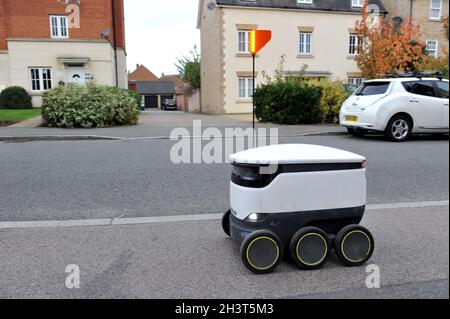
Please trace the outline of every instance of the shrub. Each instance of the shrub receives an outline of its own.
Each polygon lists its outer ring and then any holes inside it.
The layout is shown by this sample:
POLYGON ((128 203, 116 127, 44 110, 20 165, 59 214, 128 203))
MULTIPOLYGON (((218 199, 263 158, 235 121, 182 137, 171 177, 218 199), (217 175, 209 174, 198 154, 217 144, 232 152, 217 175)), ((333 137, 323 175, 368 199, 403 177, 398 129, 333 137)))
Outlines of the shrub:
POLYGON ((298 78, 289 78, 285 79, 278 79, 275 81, 271 81, 257 88, 254 96, 256 117, 260 120, 265 121, 282 124, 309 124, 321 122, 323 118, 323 113, 319 105, 322 92, 322 89, 298 78))
POLYGON ((136 102, 136 106, 139 111, 141 110, 142 99, 140 94, 138 92, 131 90, 127 90, 127 91, 136 102))
POLYGON ((15 109, 25 109, 32 108, 32 101, 31 97, 23 87, 13 86, 5 89, 0 93, 0 108, 15 109))
POLYGON ((90 83, 84 86, 73 84, 55 87, 44 94, 43 101, 43 117, 49 127, 70 128, 88 128, 105 127, 125 125, 132 125, 137 123, 139 111, 136 107, 136 100, 127 90, 90 83))
POLYGON ((339 123, 339 117, 340 109, 342 105, 349 96, 349 94, 345 89, 343 83, 339 81, 313 80, 312 79, 309 83, 314 86, 322 89, 322 93, 319 105, 322 111, 322 121, 329 123, 339 123))

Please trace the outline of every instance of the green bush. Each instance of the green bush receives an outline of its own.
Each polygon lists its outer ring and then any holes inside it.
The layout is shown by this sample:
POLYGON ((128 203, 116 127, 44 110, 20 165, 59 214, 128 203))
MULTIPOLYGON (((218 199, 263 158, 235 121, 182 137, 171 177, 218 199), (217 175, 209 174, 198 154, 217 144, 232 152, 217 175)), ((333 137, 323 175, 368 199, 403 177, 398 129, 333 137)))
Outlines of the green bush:
POLYGON ((0 93, 0 108, 11 109, 27 109, 32 108, 32 101, 31 97, 23 87, 13 86, 5 89, 0 93))
POLYGON ((127 90, 127 92, 134 98, 136 102, 136 106, 139 111, 141 110, 142 99, 140 94, 138 92, 131 90, 127 90))
POLYGON ((70 128, 90 128, 105 127, 127 125, 133 125, 137 123, 139 111, 136 107, 136 100, 127 90, 90 83, 84 86, 72 84, 56 87, 46 92, 43 98, 43 118, 49 127, 70 128))
POLYGON ((322 93, 322 89, 298 78, 288 78, 286 79, 279 79, 272 81, 257 88, 254 96, 256 117, 260 120, 270 122, 282 124, 311 124, 321 122, 323 118, 323 112, 319 105, 322 93))
POLYGON ((339 117, 340 109, 345 100, 349 97, 349 93, 345 89, 344 85, 339 81, 313 80, 309 81, 309 83, 314 86, 322 89, 322 93, 319 105, 322 111, 322 122, 333 123, 339 123, 339 117))

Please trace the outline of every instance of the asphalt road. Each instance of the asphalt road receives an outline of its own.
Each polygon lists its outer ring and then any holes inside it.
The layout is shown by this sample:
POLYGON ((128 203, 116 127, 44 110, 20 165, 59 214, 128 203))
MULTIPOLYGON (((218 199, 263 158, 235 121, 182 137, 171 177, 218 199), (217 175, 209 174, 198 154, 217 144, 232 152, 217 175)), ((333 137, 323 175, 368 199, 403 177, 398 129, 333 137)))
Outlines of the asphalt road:
MULTIPOLYGON (((346 268, 339 264, 333 254, 324 269, 311 272, 300 271, 288 262, 283 263, 273 275, 253 276, 241 265, 238 247, 222 233, 219 220, 211 220, 97 227, 49 227, 25 229, 0 229, 0 298, 327 298, 449 298, 449 206, 444 206, 401 209, 369 210, 363 221, 376 237, 376 251, 370 263, 379 265, 381 273, 381 289, 367 289, 365 283, 367 275, 365 267, 346 268), (65 287, 66 267, 70 264, 79 265, 81 272, 81 289, 70 290, 65 287)), ((199 215, 224 212, 228 207, 228 187, 230 168, 228 164, 190 164, 174 165, 168 156, 175 141, 157 140, 65 142, 0 143, 0 221, 36 221, 128 217, 199 215)), ((283 137, 281 143, 312 143, 342 148, 368 157, 368 198, 370 204, 440 201, 449 199, 449 140, 420 136, 405 144, 392 144, 376 136, 360 139, 343 136, 317 136, 313 137, 283 137)))
MULTIPOLYGON (((26 143, 0 143, 0 221, 24 221, 135 217, 221 213, 228 209, 228 188, 231 170, 229 164, 173 164, 170 158, 170 150, 176 142, 168 140, 138 140, 131 141, 42 142, 26 143)), ((449 138, 438 139, 427 137, 419 137, 407 143, 399 144, 390 143, 377 136, 361 139, 344 136, 316 136, 312 137, 287 137, 279 139, 281 143, 309 143, 337 147, 365 155, 368 159, 368 200, 369 204, 449 200, 449 138)))

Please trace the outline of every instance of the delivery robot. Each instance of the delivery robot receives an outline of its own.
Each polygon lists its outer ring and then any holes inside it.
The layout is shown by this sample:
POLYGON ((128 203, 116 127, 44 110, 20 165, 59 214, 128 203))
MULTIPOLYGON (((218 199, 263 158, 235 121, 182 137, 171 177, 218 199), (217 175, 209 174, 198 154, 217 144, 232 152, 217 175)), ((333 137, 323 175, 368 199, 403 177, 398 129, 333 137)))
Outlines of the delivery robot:
POLYGON ((265 274, 274 271, 285 255, 290 255, 300 269, 308 270, 317 269, 324 265, 333 249, 341 262, 347 266, 359 266, 365 264, 372 256, 374 249, 374 238, 367 229, 359 225, 364 215, 366 203, 366 179, 365 158, 359 155, 338 149, 321 146, 297 144, 287 144, 256 148, 234 154, 230 158, 233 169, 230 187, 230 199, 231 209, 223 215, 222 224, 224 232, 241 246, 241 257, 244 264, 249 270, 257 274, 265 274))

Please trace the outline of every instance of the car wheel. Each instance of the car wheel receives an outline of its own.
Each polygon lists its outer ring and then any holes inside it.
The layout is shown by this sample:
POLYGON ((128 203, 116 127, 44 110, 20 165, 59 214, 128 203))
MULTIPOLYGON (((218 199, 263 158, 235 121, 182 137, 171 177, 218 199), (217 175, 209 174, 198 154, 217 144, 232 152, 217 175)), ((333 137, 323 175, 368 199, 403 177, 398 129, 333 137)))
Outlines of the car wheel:
POLYGON ((363 129, 347 127, 347 130, 350 135, 357 137, 363 137, 368 131, 363 129))
POLYGON ((291 256, 299 268, 305 270, 312 270, 320 268, 327 262, 330 252, 330 241, 328 235, 320 229, 315 227, 307 227, 298 231, 291 240, 290 249, 291 256))
POLYGON ((410 137, 412 130, 412 124, 409 118, 403 115, 399 115, 392 118, 388 124, 385 133, 386 137, 391 141, 396 142, 401 142, 406 141, 410 137))
POLYGON ((283 256, 283 246, 278 236, 272 232, 263 230, 261 231, 256 231, 249 235, 243 242, 241 246, 241 257, 244 264, 250 271, 256 274, 267 274, 273 272, 282 260, 283 256))

